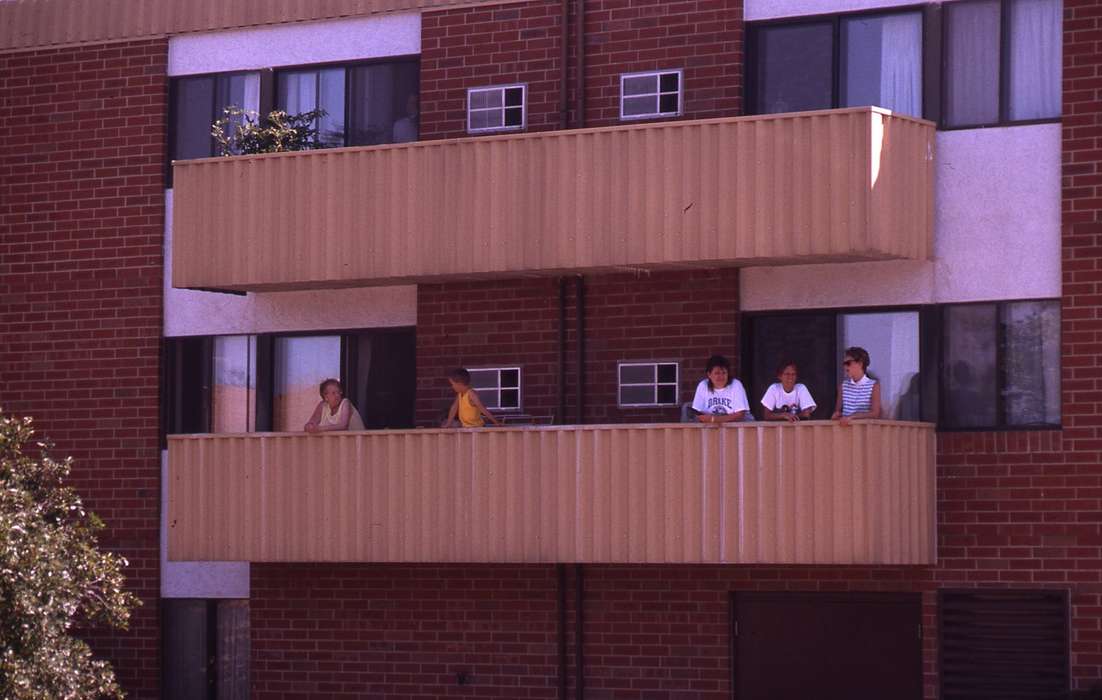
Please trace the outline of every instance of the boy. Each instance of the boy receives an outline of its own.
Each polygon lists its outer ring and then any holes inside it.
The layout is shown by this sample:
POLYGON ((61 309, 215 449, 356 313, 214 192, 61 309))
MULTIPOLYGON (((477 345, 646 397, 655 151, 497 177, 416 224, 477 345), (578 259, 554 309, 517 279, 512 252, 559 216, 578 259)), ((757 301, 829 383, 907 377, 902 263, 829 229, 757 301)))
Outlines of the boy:
POLYGON ((475 428, 485 426, 483 415, 494 425, 502 425, 485 407, 477 394, 470 386, 470 374, 466 369, 458 368, 450 372, 448 376, 449 383, 456 396, 450 408, 447 419, 442 423, 442 428, 452 427, 453 423, 457 416, 462 427, 475 428))

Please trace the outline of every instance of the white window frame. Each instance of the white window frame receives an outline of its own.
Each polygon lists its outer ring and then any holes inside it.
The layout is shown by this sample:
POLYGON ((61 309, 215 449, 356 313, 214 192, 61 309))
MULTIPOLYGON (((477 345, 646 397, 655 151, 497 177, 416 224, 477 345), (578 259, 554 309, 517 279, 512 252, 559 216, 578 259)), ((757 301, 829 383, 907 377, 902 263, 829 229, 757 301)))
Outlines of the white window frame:
POLYGON ((487 409, 508 412, 520 412, 523 406, 522 371, 520 366, 504 366, 502 367, 488 367, 468 368, 468 372, 472 375, 471 387, 477 391, 485 389, 497 390, 498 394, 497 405, 492 405, 486 401, 481 392, 479 395, 487 409), (491 372, 496 373, 496 384, 491 387, 475 387, 474 377, 475 373, 488 373, 491 372), (510 390, 515 388, 517 392, 517 407, 500 407, 500 393, 503 389, 510 390), (517 371, 517 386, 502 386, 501 375, 502 371, 517 371))
POLYGON ((527 85, 523 83, 513 83, 515 84, 497 85, 472 88, 467 89, 466 114, 466 122, 467 132, 472 134, 505 132, 525 130, 527 125, 527 85), (505 125, 505 91, 511 89, 521 89, 521 125, 505 125), (472 112, 492 112, 500 111, 502 115, 502 126, 476 128, 472 126, 472 112), (501 107, 472 108, 472 95, 476 93, 490 92, 501 91, 501 107))
POLYGON ((664 407, 680 405, 679 397, 680 387, 680 362, 673 360, 655 360, 643 362, 634 361, 617 363, 617 400, 618 406, 631 408, 646 407, 664 407), (621 399, 623 387, 634 387, 635 386, 653 387, 655 401, 650 403, 624 403, 621 399), (643 383, 625 383, 620 380, 623 367, 654 367, 655 381, 643 383), (658 367, 664 365, 673 365, 675 369, 675 380, 671 382, 658 382, 658 367), (669 403, 658 402, 658 386, 671 386, 675 387, 674 401, 669 403))
POLYGON ((621 121, 630 121, 642 119, 673 117, 681 116, 683 112, 684 80, 683 69, 669 69, 665 70, 649 71, 620 74, 620 91, 619 108, 621 121), (661 112, 661 96, 675 93, 661 91, 661 80, 663 75, 677 74, 678 78, 677 101, 677 108, 675 112, 661 112), (655 95, 658 111, 652 113, 625 115, 624 110, 624 102, 626 97, 645 97, 655 95), (653 93, 645 93, 629 95, 625 95, 624 86, 627 79, 655 76, 657 91, 653 93))

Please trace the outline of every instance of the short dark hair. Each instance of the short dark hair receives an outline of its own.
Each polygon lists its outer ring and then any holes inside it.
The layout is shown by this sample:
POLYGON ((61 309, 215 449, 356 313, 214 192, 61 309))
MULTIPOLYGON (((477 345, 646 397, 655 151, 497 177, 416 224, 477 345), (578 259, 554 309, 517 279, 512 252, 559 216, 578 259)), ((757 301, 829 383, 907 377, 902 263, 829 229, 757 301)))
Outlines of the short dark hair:
POLYGON ((457 382, 468 385, 471 383, 471 379, 469 371, 464 368, 457 368, 452 370, 448 374, 448 378, 457 382))
POLYGON ((327 378, 320 383, 319 388, 319 393, 323 399, 327 386, 331 385, 335 385, 342 394, 344 393, 342 384, 337 378, 327 378))
MULTIPOLYGON (((723 355, 716 354, 709 357, 707 362, 705 372, 707 376, 715 367, 721 367, 727 370, 729 376, 731 373, 731 366, 729 360, 723 355)), ((716 390, 710 378, 706 377, 707 384, 710 391, 716 390)))
POLYGON ((857 346, 846 348, 844 355, 848 355, 854 360, 860 362, 864 371, 867 371, 871 361, 868 351, 861 347, 857 346))
POLYGON ((783 372, 787 367, 791 366, 798 371, 798 366, 796 362, 790 359, 785 358, 777 365, 775 373, 778 376, 783 373, 783 372))

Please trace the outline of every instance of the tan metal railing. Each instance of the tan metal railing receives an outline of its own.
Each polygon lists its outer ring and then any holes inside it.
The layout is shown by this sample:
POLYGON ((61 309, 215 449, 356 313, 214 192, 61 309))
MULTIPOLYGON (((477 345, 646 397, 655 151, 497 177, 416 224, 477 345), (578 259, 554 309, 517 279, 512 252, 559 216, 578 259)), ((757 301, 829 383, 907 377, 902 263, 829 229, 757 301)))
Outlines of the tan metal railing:
POLYGON ((792 114, 662 123, 180 162, 174 165, 173 283, 175 287, 272 290, 403 283, 586 271, 927 258, 931 252, 934 125, 872 107, 792 114))
POLYGON ((742 424, 737 426, 665 425, 570 426, 486 429, 381 431, 323 435, 289 434, 171 436, 169 440, 168 556, 174 560, 243 560, 263 562, 570 562, 929 565, 935 562, 934 430, 930 424, 870 421, 847 427, 828 422, 742 424))

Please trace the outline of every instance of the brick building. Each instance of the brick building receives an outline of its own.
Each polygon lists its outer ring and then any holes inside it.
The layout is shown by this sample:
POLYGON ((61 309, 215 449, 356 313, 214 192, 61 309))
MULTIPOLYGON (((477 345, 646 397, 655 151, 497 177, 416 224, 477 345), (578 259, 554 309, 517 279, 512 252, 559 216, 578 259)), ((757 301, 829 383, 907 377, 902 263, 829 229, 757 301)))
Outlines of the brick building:
POLYGON ((127 556, 130 587, 144 600, 128 633, 96 635, 94 651, 113 662, 130 697, 431 697, 526 698, 1067 697, 1102 683, 1102 294, 1102 3, 1098 0, 692 0, 334 1, 307 5, 116 0, 99 4, 14 0, 0 7, 0 408, 28 416, 76 462, 73 482, 108 525, 103 544, 127 556), (321 107, 320 151, 217 159, 209 125, 228 105, 299 112, 321 107), (759 421, 719 426, 680 422, 710 354, 729 355, 759 421), (868 347, 886 418, 847 427, 830 422, 844 348, 868 347), (810 423, 764 422, 758 402, 782 357, 794 359, 819 404, 810 423), (436 428, 452 397, 444 377, 452 366, 470 367, 481 396, 508 427, 461 432, 436 428), (322 378, 340 376, 369 431, 319 436, 301 434, 322 378))

